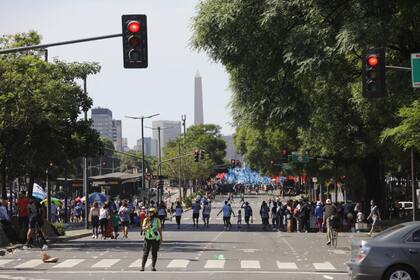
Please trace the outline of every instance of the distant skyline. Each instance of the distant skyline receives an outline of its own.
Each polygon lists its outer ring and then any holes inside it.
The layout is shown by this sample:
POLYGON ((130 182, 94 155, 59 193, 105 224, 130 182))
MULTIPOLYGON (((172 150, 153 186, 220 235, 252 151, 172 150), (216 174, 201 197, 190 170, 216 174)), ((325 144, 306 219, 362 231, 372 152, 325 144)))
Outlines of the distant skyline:
MULTIPOLYGON (((231 122, 228 105, 231 96, 228 86, 228 76, 222 65, 210 61, 206 54, 194 51, 189 44, 192 34, 192 18, 196 13, 196 5, 201 1, 197 0, 167 1, 161 0, 116 1, 104 0, 78 0, 68 1, 62 0, 48 1, 44 0, 34 1, 25 0, 17 1, 6 0, 2 2, 0 13, 0 34, 3 35, 34 30, 42 35, 42 44, 104 35, 121 33, 121 14, 146 14, 148 18, 148 33, 149 67, 145 69, 123 69, 122 41, 120 37, 111 39, 49 48, 50 62, 55 58, 69 62, 77 61, 99 62, 103 68, 99 74, 88 77, 87 86, 89 95, 93 100, 93 107, 102 107, 110 109, 113 113, 113 118, 122 120, 122 135, 128 139, 128 146, 132 148, 140 137, 140 121, 123 118, 127 115, 138 116, 160 113, 160 116, 145 121, 145 126, 151 126, 152 121, 165 120, 180 121, 182 113, 187 115, 187 127, 194 123, 194 78, 198 70, 203 78, 203 98, 205 123, 213 123, 222 126, 222 134, 232 134, 234 129, 227 124, 231 122)), ((145 137, 150 137, 153 132, 149 129, 145 129, 145 137)))

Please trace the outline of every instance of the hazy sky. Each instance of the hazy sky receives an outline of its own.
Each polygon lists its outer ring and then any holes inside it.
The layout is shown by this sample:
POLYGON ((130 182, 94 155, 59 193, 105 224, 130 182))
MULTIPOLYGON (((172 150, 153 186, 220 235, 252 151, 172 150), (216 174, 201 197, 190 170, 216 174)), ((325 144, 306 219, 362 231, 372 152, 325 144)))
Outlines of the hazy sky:
MULTIPOLYGON (((121 14, 146 14, 148 18, 148 35, 149 67, 145 69, 123 69, 122 37, 98 41, 49 48, 49 57, 67 61, 93 61, 101 63, 102 69, 98 75, 88 77, 88 93, 93 98, 94 106, 106 107, 112 110, 114 119, 122 119, 123 137, 127 137, 129 146, 132 147, 140 136, 140 121, 123 118, 127 115, 148 115, 158 113, 162 114, 152 120, 179 120, 182 114, 187 114, 187 127, 193 123, 194 77, 198 69, 203 79, 204 122, 221 125, 223 134, 230 134, 234 131, 230 126, 231 119, 228 107, 230 96, 228 85, 228 76, 222 65, 211 62, 205 53, 198 53, 189 46, 192 30, 192 18, 195 14, 199 0, 70 0, 30 0, 2 0, 0 12, 0 35, 37 30, 43 37, 42 44, 104 35, 121 33, 121 14)), ((145 136, 152 136, 152 130, 145 128, 145 136)), ((145 120, 145 126, 151 126, 151 120, 145 120)))

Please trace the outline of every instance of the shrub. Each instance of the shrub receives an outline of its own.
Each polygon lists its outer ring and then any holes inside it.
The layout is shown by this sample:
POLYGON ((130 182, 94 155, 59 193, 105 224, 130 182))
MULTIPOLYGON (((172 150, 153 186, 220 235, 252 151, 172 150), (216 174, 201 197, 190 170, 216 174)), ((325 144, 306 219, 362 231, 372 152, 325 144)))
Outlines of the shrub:
POLYGON ((64 236, 65 234, 65 228, 63 223, 55 223, 51 224, 53 231, 59 236, 64 236))

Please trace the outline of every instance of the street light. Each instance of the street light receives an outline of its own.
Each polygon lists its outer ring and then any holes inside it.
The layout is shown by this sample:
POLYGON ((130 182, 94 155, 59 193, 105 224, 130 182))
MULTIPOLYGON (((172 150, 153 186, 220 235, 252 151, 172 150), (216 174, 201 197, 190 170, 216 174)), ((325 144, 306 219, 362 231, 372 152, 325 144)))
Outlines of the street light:
MULTIPOLYGON (((157 128, 149 127, 146 126, 146 128, 159 131, 158 132, 158 170, 159 182, 161 179, 161 141, 161 130, 163 130, 177 127, 178 126, 165 127, 161 128, 159 125, 157 128)), ((159 187, 157 193, 157 201, 161 201, 159 199, 161 191, 159 187)), ((163 192, 161 193, 163 194, 163 192)), ((161 196, 163 197, 163 195, 161 196)))
POLYGON ((145 189, 145 185, 144 170, 145 161, 144 158, 144 127, 143 125, 144 119, 148 119, 159 115, 161 114, 153 114, 153 115, 137 117, 135 116, 125 116, 126 118, 135 119, 140 119, 141 121, 141 133, 142 151, 142 167, 141 165, 142 173, 142 188, 145 189))

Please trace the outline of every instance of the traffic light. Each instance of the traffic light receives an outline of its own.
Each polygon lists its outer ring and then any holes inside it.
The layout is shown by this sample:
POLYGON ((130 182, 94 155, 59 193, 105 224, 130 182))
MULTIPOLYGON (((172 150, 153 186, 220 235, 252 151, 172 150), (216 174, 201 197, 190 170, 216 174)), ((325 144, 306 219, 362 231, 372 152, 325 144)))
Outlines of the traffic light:
POLYGON ((386 92, 385 81, 385 53, 384 49, 380 48, 373 48, 368 50, 363 56, 362 68, 363 90, 363 97, 368 98, 373 98, 384 97, 386 92))
POLYGON ((236 160, 236 164, 235 162, 236 167, 241 167, 241 163, 240 160, 236 160))
POLYGON ((230 163, 232 168, 234 168, 236 164, 236 160, 235 159, 231 159, 230 163))
POLYGON ((146 15, 122 15, 122 28, 123 46, 123 50, 124 68, 148 68, 148 59, 147 36, 147 20, 146 15))
POLYGON ((200 150, 200 160, 204 160, 205 158, 205 154, 203 150, 200 150))
POLYGON ((270 160, 270 164, 271 166, 274 165, 275 161, 274 160, 270 160))
POLYGON ((288 160, 288 156, 287 149, 283 148, 281 152, 282 162, 283 160, 283 162, 288 160))
POLYGON ((200 150, 196 149, 194 152, 194 158, 195 162, 199 162, 200 156, 200 150))

